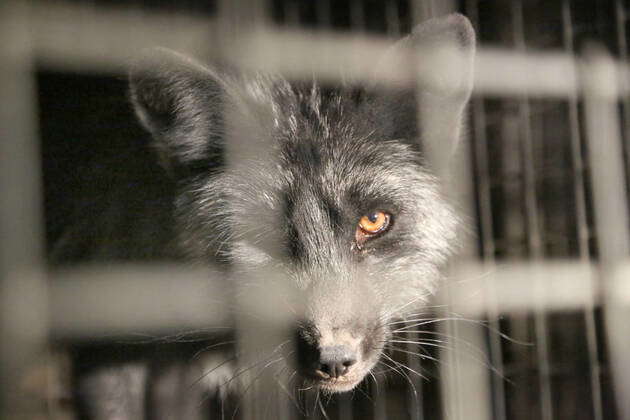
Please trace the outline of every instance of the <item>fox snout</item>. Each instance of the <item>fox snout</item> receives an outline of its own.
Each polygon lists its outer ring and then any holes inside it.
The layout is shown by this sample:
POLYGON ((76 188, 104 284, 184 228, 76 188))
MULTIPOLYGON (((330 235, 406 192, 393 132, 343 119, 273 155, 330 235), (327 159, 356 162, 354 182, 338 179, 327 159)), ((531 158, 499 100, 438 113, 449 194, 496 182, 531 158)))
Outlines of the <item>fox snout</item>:
POLYGON ((337 379, 345 375, 349 372, 350 368, 357 363, 358 352, 349 346, 345 345, 339 345, 337 346, 327 346, 319 348, 319 359, 315 367, 315 373, 323 379, 337 379))
MULTIPOLYGON (((352 330, 347 328, 320 329, 312 325, 306 327, 302 326, 296 332, 296 344, 298 369, 306 381, 316 385, 329 392, 342 392, 351 389, 358 384, 372 367, 380 355, 380 350, 375 342, 379 340, 375 331, 366 329, 361 331, 352 330)), ((380 338, 381 343, 385 338, 380 338)))
POLYGON ((349 373, 352 367, 358 362, 360 355, 358 346, 353 346, 348 344, 330 345, 326 345, 308 344, 298 333, 298 362, 304 375, 315 380, 339 379, 349 373))

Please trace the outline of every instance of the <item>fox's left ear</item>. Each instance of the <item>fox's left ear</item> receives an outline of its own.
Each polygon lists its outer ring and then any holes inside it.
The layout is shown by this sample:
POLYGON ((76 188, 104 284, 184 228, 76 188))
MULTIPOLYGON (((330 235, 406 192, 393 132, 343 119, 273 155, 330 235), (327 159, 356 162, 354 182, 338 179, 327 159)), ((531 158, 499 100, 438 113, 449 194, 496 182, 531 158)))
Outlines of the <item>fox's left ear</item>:
POLYGON ((382 59, 376 70, 376 76, 386 76, 386 72, 395 71, 400 74, 400 68, 410 68, 409 79, 417 83, 418 91, 411 95, 409 89, 401 88, 390 89, 381 103, 383 113, 390 113, 389 117, 398 121, 396 130, 406 130, 395 134, 406 137, 418 137, 423 149, 433 154, 437 150, 444 150, 446 154, 450 155, 459 139, 465 107, 471 93, 473 80, 473 66, 475 51, 475 33, 469 20, 461 14, 452 14, 445 16, 431 19, 416 26, 411 34, 396 43, 382 59), (415 124, 417 117, 419 124, 415 124))

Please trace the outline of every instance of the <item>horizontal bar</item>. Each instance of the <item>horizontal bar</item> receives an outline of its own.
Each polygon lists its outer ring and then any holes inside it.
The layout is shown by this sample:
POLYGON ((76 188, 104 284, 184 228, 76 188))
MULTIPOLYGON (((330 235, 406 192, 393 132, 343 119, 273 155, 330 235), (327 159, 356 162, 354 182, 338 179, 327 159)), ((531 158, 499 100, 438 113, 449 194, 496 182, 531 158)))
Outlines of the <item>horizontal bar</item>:
POLYGON ((541 262, 500 264, 486 266, 474 263, 457 266, 453 275, 455 279, 450 291, 451 301, 458 311, 468 315, 483 316, 491 305, 496 305, 496 311, 500 314, 529 312, 534 310, 559 311, 582 310, 586 307, 592 307, 600 303, 600 297, 594 287, 597 273, 594 265, 580 262, 541 262))
MULTIPOLYGON (((222 56, 239 65, 260 70, 279 72, 290 76, 311 78, 314 74, 324 79, 339 81, 342 76, 359 81, 381 81, 391 83, 414 83, 418 77, 406 65, 392 66, 398 69, 394 72, 374 74, 374 64, 389 50, 392 40, 384 37, 289 30, 257 30, 234 40, 221 37, 221 26, 216 20, 177 14, 168 14, 125 8, 88 8, 81 6, 55 5, 46 3, 45 6, 35 7, 28 23, 32 29, 35 55, 41 64, 54 68, 77 71, 120 72, 128 68, 130 62, 142 49, 157 46, 167 47, 204 59, 222 56)), ((495 48, 481 48, 477 54, 474 88, 478 94, 510 96, 526 93, 530 96, 561 98, 574 96, 580 89, 577 76, 578 62, 569 54, 562 52, 527 53, 495 48)), ((625 95, 628 91, 628 65, 617 62, 618 84, 615 95, 625 95)), ((403 63, 416 57, 397 56, 392 58, 403 63)), ((426 56, 419 54, 419 65, 427 65, 426 56)), ((441 63, 445 69, 452 68, 453 62, 448 61, 441 63)))
MULTIPOLYGON (((196 269, 192 270, 174 266, 133 266, 96 267, 62 270, 51 273, 50 302, 50 321, 53 339, 132 334, 140 332, 176 332, 184 329, 207 328, 209 332, 215 329, 232 328, 231 314, 233 305, 226 278, 220 273, 196 269)), ((452 275, 451 300, 461 314, 483 316, 496 297, 498 313, 527 312, 539 307, 552 311, 579 310, 600 304, 600 296, 596 294, 594 287, 597 271, 596 265, 567 261, 543 263, 514 263, 492 266, 472 263, 456 267, 452 275), (536 290, 536 284, 544 285, 536 290)), ((630 306, 630 283, 622 281, 610 285, 617 303, 630 306)), ((615 278, 630 278, 630 262, 620 267, 615 278)))
POLYGON ((51 273, 49 319, 53 339, 92 337, 145 333, 179 332, 183 330, 203 329, 211 332, 216 329, 229 329, 233 327, 228 308, 233 306, 225 276, 217 272, 173 266, 154 266, 122 265, 113 267, 88 267, 58 270, 51 273))
POLYGON ((60 70, 105 73, 116 73, 125 72, 134 58, 143 49, 160 46, 201 58, 208 58, 208 54, 218 51, 221 43, 218 37, 220 26, 217 20, 176 13, 159 12, 127 7, 95 7, 91 5, 74 5, 59 3, 35 3, 28 20, 24 24, 30 26, 32 37, 32 47, 38 63, 48 67, 60 70))

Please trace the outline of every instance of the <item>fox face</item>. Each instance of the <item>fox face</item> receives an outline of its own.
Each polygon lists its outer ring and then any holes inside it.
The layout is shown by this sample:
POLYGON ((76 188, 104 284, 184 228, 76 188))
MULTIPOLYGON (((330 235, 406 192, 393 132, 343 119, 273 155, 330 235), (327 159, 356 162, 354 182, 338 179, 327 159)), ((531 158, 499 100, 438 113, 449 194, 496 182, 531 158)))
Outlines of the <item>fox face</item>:
MULTIPOLYGON (((450 148, 459 136, 463 111, 470 92, 471 67, 475 36, 467 19, 458 14, 422 23, 412 34, 391 48, 413 52, 415 48, 450 43, 463 54, 466 66, 456 70, 455 86, 425 89, 421 86, 388 89, 378 85, 329 87, 313 82, 292 82, 276 75, 244 74, 212 69, 169 51, 154 52, 138 62, 130 74, 131 92, 137 115, 152 135, 164 165, 176 180, 175 215, 180 249, 194 262, 228 265, 235 283, 253 273, 270 269, 280 273, 277 279, 262 279, 250 287, 264 287, 264 282, 281 281, 299 297, 303 307, 296 322, 297 369, 305 380, 330 393, 353 389, 377 363, 390 335, 392 321, 423 305, 436 288, 440 270, 455 246, 456 216, 440 193, 439 182, 424 162, 424 150, 437 147, 450 148), (431 115, 432 121, 419 121, 418 115, 431 115)), ((386 72, 389 64, 385 56, 375 72, 386 72)))

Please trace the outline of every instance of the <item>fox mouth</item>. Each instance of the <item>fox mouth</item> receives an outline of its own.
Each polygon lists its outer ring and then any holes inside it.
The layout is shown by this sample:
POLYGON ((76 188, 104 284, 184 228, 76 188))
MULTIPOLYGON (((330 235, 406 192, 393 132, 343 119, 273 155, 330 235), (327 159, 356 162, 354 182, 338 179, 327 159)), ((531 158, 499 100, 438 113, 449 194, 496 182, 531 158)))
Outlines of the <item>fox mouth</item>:
POLYGON ((330 394, 350 391, 360 384, 377 362, 382 353, 382 348, 373 344, 384 340, 383 331, 366 328, 362 333, 352 333, 350 329, 336 328, 303 328, 296 329, 296 352, 294 361, 296 369, 306 388, 315 388, 330 394))
POLYGON ((305 380, 307 387, 317 387, 318 389, 327 393, 339 393, 349 391, 356 387, 363 379, 363 376, 357 378, 354 374, 352 377, 343 376, 336 378, 316 378, 310 375, 305 380))
POLYGON ((351 390, 361 383, 371 369, 371 364, 364 361, 353 365, 349 371, 345 374, 335 376, 322 373, 321 371, 301 368, 298 371, 303 380, 305 388, 316 388, 325 393, 329 394, 346 392, 351 390))

